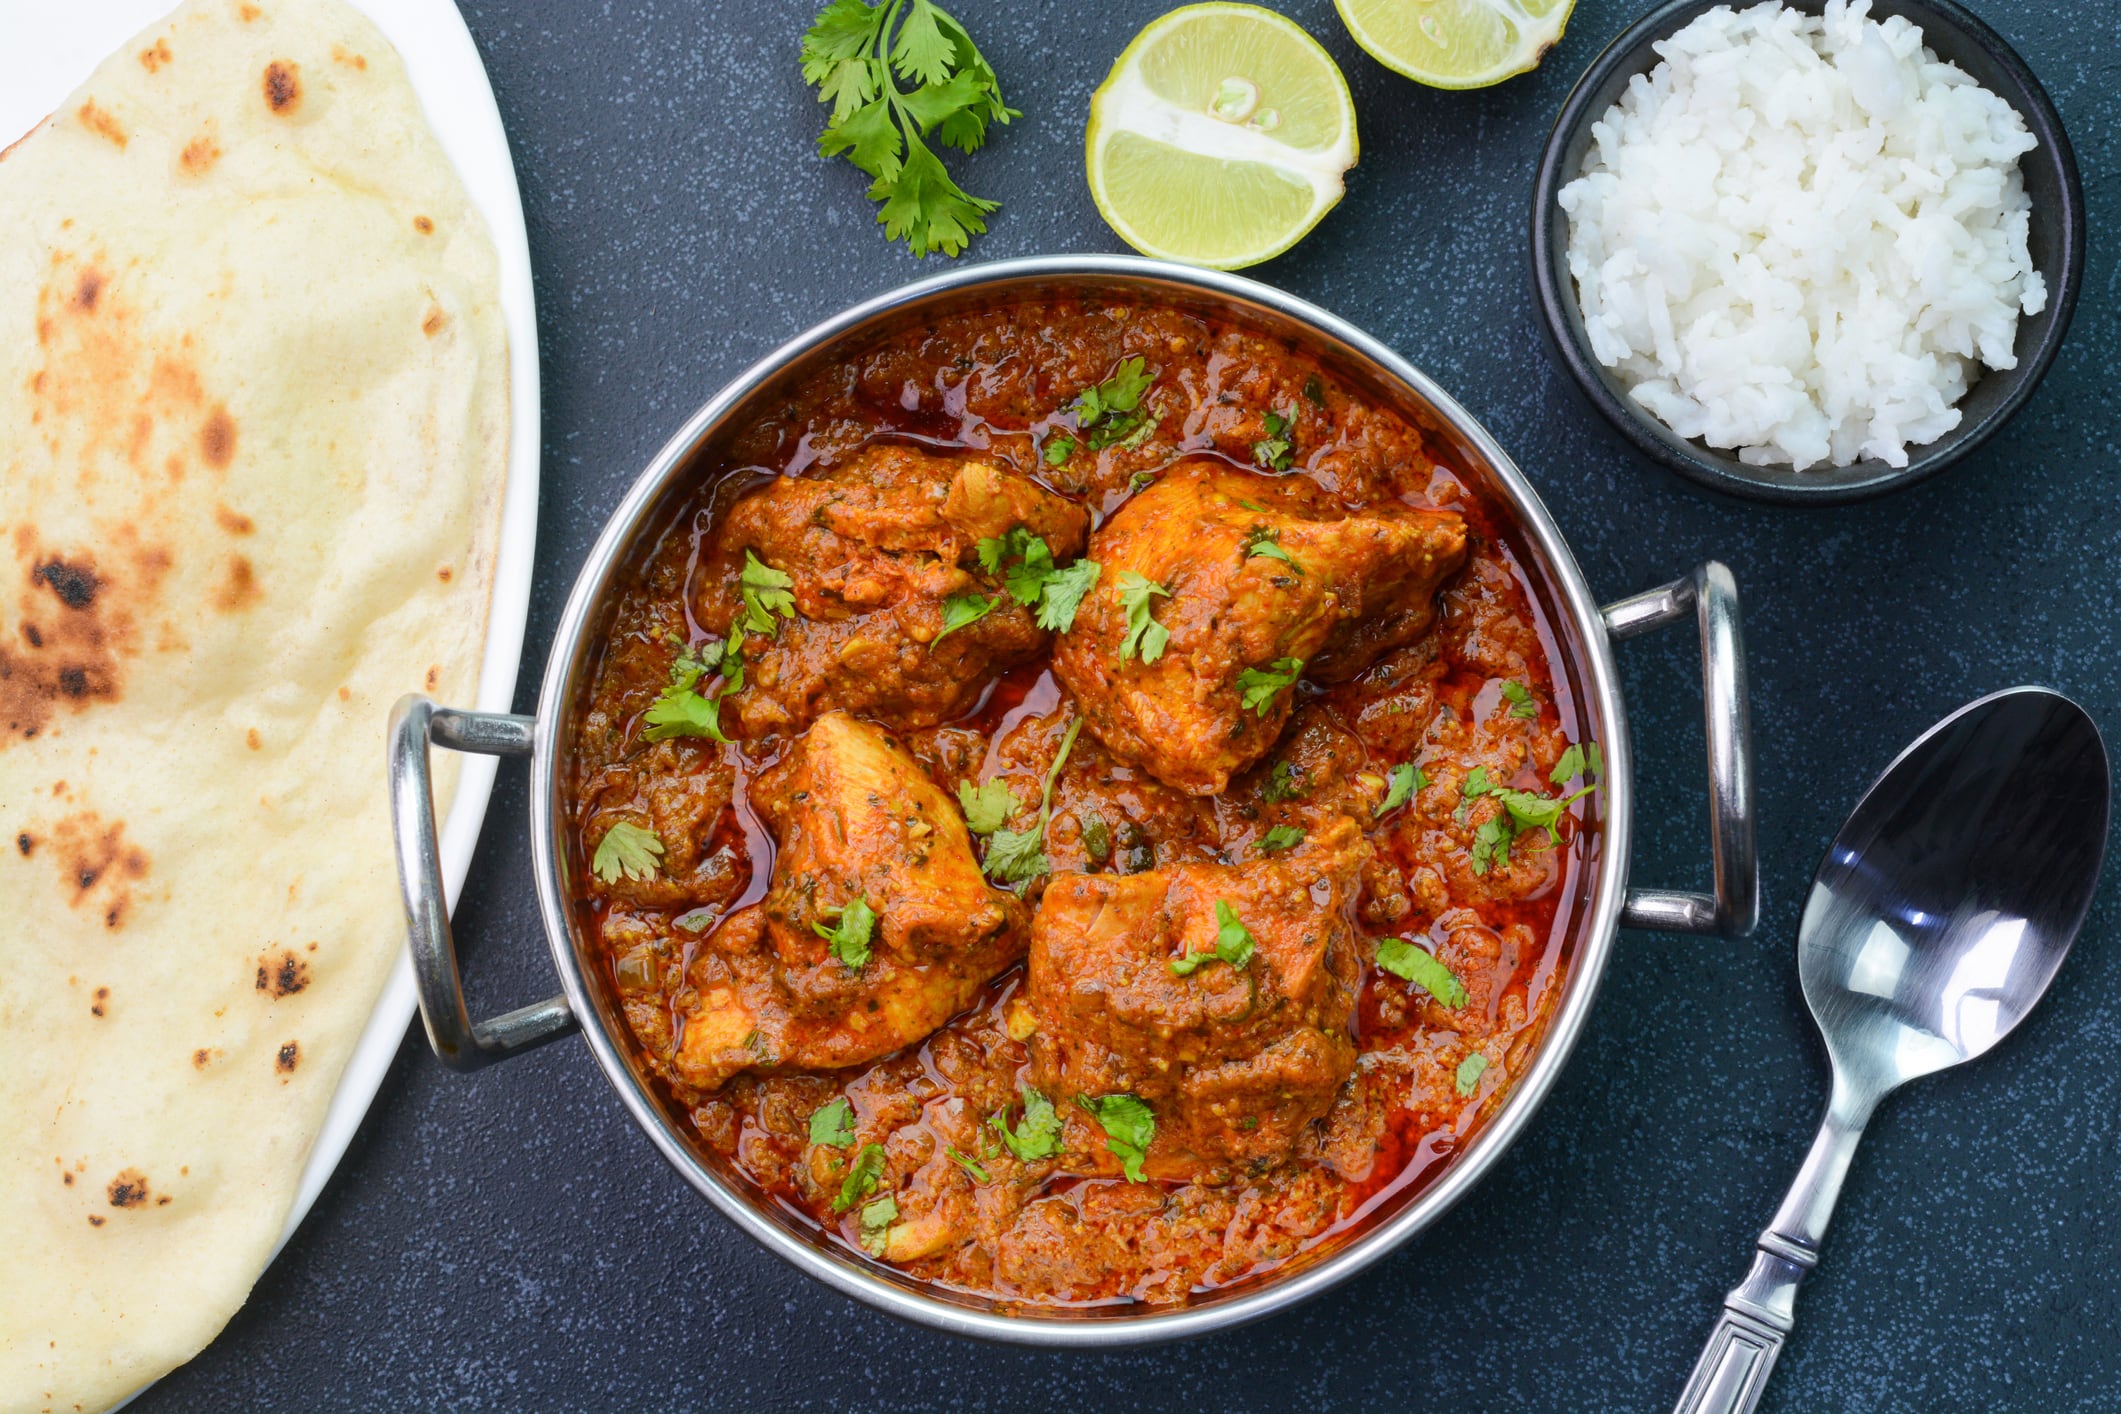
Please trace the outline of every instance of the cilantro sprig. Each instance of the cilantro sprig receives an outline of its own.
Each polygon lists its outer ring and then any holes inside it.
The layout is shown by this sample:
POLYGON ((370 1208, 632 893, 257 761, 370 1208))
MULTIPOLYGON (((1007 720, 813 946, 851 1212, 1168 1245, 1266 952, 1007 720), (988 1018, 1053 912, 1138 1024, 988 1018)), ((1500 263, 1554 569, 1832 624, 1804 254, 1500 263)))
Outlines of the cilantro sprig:
POLYGON ((1560 844, 1558 822, 1574 803, 1595 791, 1603 770, 1602 753, 1594 741, 1569 746, 1548 778, 1557 787, 1580 776, 1586 783, 1566 796, 1551 797, 1495 784, 1489 780, 1484 766, 1469 773, 1461 788, 1464 799, 1460 812, 1481 796, 1492 796, 1505 808, 1478 826, 1470 848, 1472 872, 1482 876, 1497 864, 1508 865, 1513 844, 1523 832, 1545 830, 1551 844, 1560 844))
POLYGON ((811 1144, 825 1147, 844 1148, 852 1144, 855 1136, 851 1103, 844 1095, 836 1098, 812 1113, 809 1123, 809 1137, 811 1144))
POLYGON ((1200 968, 1216 961, 1224 962, 1234 970, 1243 971, 1249 964, 1256 946, 1254 937, 1231 905, 1224 900, 1216 900, 1215 907, 1218 930, 1213 950, 1192 952, 1169 962, 1169 970, 1176 976, 1189 976, 1200 968))
POLYGON ((622 878, 638 881, 652 879, 659 871, 664 848, 659 836, 652 830, 624 820, 611 826, 594 850, 591 868, 596 877, 607 883, 616 883, 622 878))
POLYGON ((1272 527, 1259 527, 1250 532, 1243 546, 1243 558, 1263 557, 1277 560, 1287 565, 1300 577, 1304 572, 1301 565, 1278 543, 1279 529, 1272 527))
POLYGON ((1445 1006, 1454 1010, 1464 1007, 1468 1001, 1466 989, 1448 967, 1426 950, 1402 939, 1387 938, 1377 944, 1376 961, 1382 969, 1423 988, 1445 1006))
POLYGON ((834 110, 818 142, 821 156, 843 155, 874 179, 867 195, 881 204, 877 218, 891 241, 903 240, 917 259, 936 251, 958 256, 999 203, 969 194, 955 183, 925 138, 970 154, 984 143, 990 123, 1006 124, 1020 114, 1003 103, 997 76, 960 22, 930 0, 830 0, 804 36, 800 55, 803 77, 834 110))
POLYGON ((1153 1111, 1147 1103, 1132 1094, 1110 1094, 1093 1101, 1078 1093, 1076 1103, 1096 1120, 1105 1132, 1107 1151, 1120 1160, 1124 1174, 1131 1182, 1147 1182, 1142 1166, 1156 1129, 1153 1111))
POLYGON ((839 909, 826 911, 825 919, 812 921, 811 929, 828 943, 831 954, 850 970, 859 971, 870 959, 872 941, 878 917, 864 896, 859 895, 839 909))
POLYGON ((1285 824, 1272 826, 1261 837, 1255 846, 1260 853, 1273 853, 1287 850, 1302 842, 1306 834, 1304 828, 1285 824))
POLYGON ((744 659, 740 648, 741 628, 733 624, 731 635, 718 646, 710 641, 696 649, 682 645, 671 667, 666 686, 643 715, 642 739, 653 742, 681 736, 704 737, 727 745, 729 741, 719 724, 719 708, 723 700, 741 689, 744 683, 744 659), (712 673, 718 684, 708 693, 698 691, 698 682, 712 673))
POLYGON ((792 590, 793 580, 789 575, 764 563, 748 548, 739 577, 739 591, 744 610, 732 627, 732 635, 743 632, 772 636, 777 630, 776 614, 785 619, 795 619, 797 612, 792 590))
POLYGON ((1131 448, 1141 445, 1162 420, 1141 405, 1157 375, 1140 355, 1123 358, 1106 379, 1081 391, 1063 411, 1074 419, 1074 435, 1059 434, 1048 440, 1043 456, 1048 466, 1063 465, 1079 445, 1097 451, 1110 447, 1131 448))
POLYGON ((1169 590, 1133 571, 1124 571, 1118 582, 1120 601, 1126 616, 1127 630, 1121 644, 1121 661, 1138 656, 1144 664, 1153 664, 1161 657, 1169 641, 1169 630, 1152 618, 1152 599, 1160 597, 1171 598, 1169 590))
MULTIPOLYGON (((1044 851, 1045 834, 1050 821, 1053 790, 1082 724, 1082 718, 1078 717, 1069 724, 1058 752, 1044 779, 1038 816, 1033 827, 1023 831, 996 828, 989 835, 983 865, 984 872, 998 884, 1022 885, 1051 872, 1051 864, 1044 851)), ((960 802, 966 805, 970 824, 971 803, 961 787, 960 802)))
POLYGON ((1061 1152, 1063 1125, 1060 1115, 1049 1099, 1033 1086, 1025 1085, 1023 1089, 1023 1118, 1013 1131, 1007 1122, 1005 1110, 990 1117, 989 1123, 1012 1154, 1022 1162, 1031 1162, 1051 1157, 1061 1152))
POLYGON ((1415 763, 1403 763, 1392 768, 1387 775, 1387 794, 1373 813, 1373 818, 1379 818, 1402 805, 1415 793, 1427 787, 1428 781, 1424 772, 1415 763))
POLYGON ((950 634, 983 618, 1000 604, 1000 598, 991 599, 973 592, 947 596, 942 607, 942 626, 930 644, 931 649, 950 634))
POLYGON ((1263 416, 1265 436, 1252 444, 1251 450, 1255 463, 1264 469, 1285 473, 1290 467, 1293 442, 1291 435, 1295 419, 1295 408, 1285 414, 1271 410, 1266 411, 1263 416))
POLYGON ((1046 540, 1020 525, 1012 527, 1004 536, 981 538, 975 548, 983 570, 1002 579, 1004 589, 1020 606, 1037 608, 1036 621, 1043 630, 1066 633, 1071 630, 1081 601, 1100 579, 1101 567, 1097 562, 1082 558, 1063 568, 1056 566, 1046 540))
POLYGON ((1239 690, 1242 708, 1253 710, 1261 717, 1268 715, 1277 697, 1285 690, 1293 687, 1300 677, 1305 663, 1302 659, 1287 657, 1273 661, 1266 669, 1245 668, 1239 673, 1236 684, 1239 690))

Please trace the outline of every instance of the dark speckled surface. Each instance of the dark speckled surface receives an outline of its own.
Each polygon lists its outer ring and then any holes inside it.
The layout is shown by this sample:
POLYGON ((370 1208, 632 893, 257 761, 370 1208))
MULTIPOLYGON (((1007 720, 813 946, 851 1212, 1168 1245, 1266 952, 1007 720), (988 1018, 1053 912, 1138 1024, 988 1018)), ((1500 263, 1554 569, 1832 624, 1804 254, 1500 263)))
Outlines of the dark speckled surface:
MULTIPOLYGON (((1599 594, 1618 598, 1716 555, 1734 566, 1747 599, 1766 873, 1766 919, 1748 945, 1627 934, 1578 1055, 1532 1129, 1475 1195, 1416 1243, 1298 1312, 1188 1346, 1097 1357, 988 1349, 896 1324, 806 1281, 737 1234, 652 1153, 575 1041, 467 1079, 441 1070, 414 1033, 326 1195, 221 1339, 136 1408, 1202 1408, 1653 1409, 1667 1406, 1808 1140, 1826 1073, 1793 981, 1795 906, 1821 846, 1865 782, 1907 738, 1969 695, 2028 679, 2061 687, 2116 733, 2121 524, 2114 516, 2121 302, 2111 231, 2121 222, 2119 3, 1974 5, 2043 76, 2074 135, 2090 206, 2091 265, 2074 333, 2040 394, 1995 444, 1936 483, 1868 506, 1803 514, 1706 500, 1621 450, 1570 397, 1535 333, 1523 232, 1532 162, 1569 83, 1636 7, 1586 0, 1542 70, 1483 93, 1432 93, 1389 74, 1355 49, 1324 0, 1285 5, 1337 56, 1355 89, 1364 149, 1345 203, 1295 252, 1253 273, 1362 323, 1438 378, 1490 426, 1548 500, 1599 594)), ((819 119, 792 62, 810 0, 473 1, 465 6, 514 140, 537 276, 546 414, 540 566, 518 708, 529 711, 560 601, 595 532, 639 467, 698 402, 771 345, 851 302, 926 272, 873 228, 858 173, 811 155, 819 119)), ((2112 878, 2046 1006, 1990 1060, 1907 1091, 1876 1120, 1767 1402, 1774 1411, 2121 1408, 2121 938, 2112 878)), ((1025 115, 964 168, 968 186, 1005 204, 972 258, 1122 248, 1096 217, 1080 176, 1081 116, 1110 59, 1163 0, 958 6, 1025 115)), ((1664 636, 1622 650, 1640 761, 1639 883, 1691 886, 1706 876, 1698 692, 1691 636, 1664 636)), ((505 767, 459 923, 476 997, 489 1010, 553 990, 531 897, 521 767, 505 767)))

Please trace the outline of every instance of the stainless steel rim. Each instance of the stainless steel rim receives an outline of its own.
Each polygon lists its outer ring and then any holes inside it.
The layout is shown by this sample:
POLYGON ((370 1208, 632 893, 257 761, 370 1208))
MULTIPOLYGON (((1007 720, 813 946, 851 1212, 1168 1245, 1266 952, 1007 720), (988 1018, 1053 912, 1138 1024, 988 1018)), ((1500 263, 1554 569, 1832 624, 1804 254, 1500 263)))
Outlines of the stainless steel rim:
POLYGON ((1462 406, 1393 350, 1335 315, 1271 287, 1237 276, 1135 257, 1096 255, 1028 258, 964 267, 872 299, 812 328, 752 365, 694 414, 648 465, 606 524, 575 582, 556 633, 543 682, 534 737, 531 805, 536 884, 548 940, 566 998, 600 1067, 628 1110, 665 1158, 737 1227, 804 1272, 887 1313, 927 1326, 975 1338, 1058 1348, 1114 1348, 1183 1339, 1244 1324, 1292 1307, 1363 1270, 1433 1223, 1481 1180, 1529 1124, 1579 1040, 1614 945, 1626 886, 1632 812, 1632 752, 1611 646, 1601 611, 1551 516, 1507 454, 1462 406), (954 290, 1051 280, 1057 277, 1107 277, 1210 294, 1286 317, 1341 345, 1424 400, 1483 458, 1510 499, 1520 532, 1538 544, 1586 655, 1581 667, 1595 720, 1601 722, 1607 763, 1602 846, 1589 916, 1563 998, 1527 1074, 1445 1174, 1398 1213, 1330 1256, 1244 1294, 1203 1306, 1132 1316, 1003 1315, 960 1306, 886 1279, 846 1256, 793 1235, 707 1169, 619 1052, 580 968, 561 882, 556 794, 560 719, 576 691, 580 641, 606 586, 668 481, 721 419, 789 363, 877 319, 954 290))

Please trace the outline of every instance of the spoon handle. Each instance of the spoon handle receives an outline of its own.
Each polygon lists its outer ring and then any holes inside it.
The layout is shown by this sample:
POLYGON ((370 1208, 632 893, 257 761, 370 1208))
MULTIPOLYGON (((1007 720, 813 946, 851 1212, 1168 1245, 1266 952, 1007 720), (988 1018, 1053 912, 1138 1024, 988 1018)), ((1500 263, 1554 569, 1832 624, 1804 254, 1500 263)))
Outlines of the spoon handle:
POLYGON ((1675 1408, 1675 1414, 1747 1414, 1756 1407, 1794 1320, 1794 1298, 1801 1282, 1816 1264, 1831 1213, 1876 1098, 1857 1094, 1837 1072, 1832 1099, 1806 1159, 1769 1228, 1760 1237, 1749 1274, 1725 1299, 1725 1306, 1675 1408))

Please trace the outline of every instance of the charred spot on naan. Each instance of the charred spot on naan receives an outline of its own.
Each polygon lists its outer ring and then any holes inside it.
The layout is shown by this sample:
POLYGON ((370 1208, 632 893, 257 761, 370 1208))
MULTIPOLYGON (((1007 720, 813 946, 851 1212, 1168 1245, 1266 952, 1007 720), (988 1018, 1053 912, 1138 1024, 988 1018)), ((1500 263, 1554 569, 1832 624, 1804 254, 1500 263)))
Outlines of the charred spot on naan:
POLYGON ((165 38, 158 37, 154 44, 140 51, 138 57, 140 63, 150 74, 159 72, 160 68, 171 61, 172 55, 165 38))
POLYGON ((365 56, 347 49, 342 45, 334 44, 332 48, 332 58, 336 63, 358 70, 366 70, 367 64, 365 56))
POLYGON ((76 112, 76 117, 86 129, 124 149, 127 145, 128 135, 114 116, 99 106, 92 98, 85 101, 76 112))
POLYGON ((222 155, 222 150, 212 133, 202 132, 186 144, 179 157, 179 169, 188 176, 202 176, 212 168, 222 155))
POLYGON ((264 70, 262 88, 267 105, 276 115, 291 116, 299 107, 303 95, 298 64, 288 60, 273 60, 264 70))
POLYGON ((292 1074, 299 1064, 300 1050, 298 1042, 291 1040, 279 1046, 275 1060, 275 1069, 284 1076, 292 1074))
POLYGON ((40 553, 32 535, 16 535, 17 555, 28 562, 17 604, 17 641, 0 643, 0 749, 13 740, 34 738, 62 706, 79 713, 95 703, 115 701, 120 693, 119 654, 131 651, 135 640, 134 619, 109 579, 89 556, 40 553))
POLYGON ((223 504, 217 504, 214 513, 216 522, 223 530, 232 535, 246 536, 255 532, 255 524, 250 517, 234 510, 223 504))
POLYGON ((133 885, 147 876, 151 865, 147 852, 126 839, 124 821, 105 822, 94 810, 80 810, 57 821, 49 835, 62 886, 68 893, 68 907, 79 910, 85 905, 100 912, 106 929, 121 928, 133 901, 133 885))
POLYGON ((248 558, 239 554, 230 554, 221 577, 212 594, 212 604, 220 611, 232 613, 249 609, 262 598, 262 591, 257 581, 255 569, 248 558))
POLYGON ((127 1168, 116 1175, 107 1186, 107 1195, 110 1206, 123 1209, 137 1207, 145 1204, 151 1195, 149 1181, 145 1175, 132 1168, 127 1168))
POLYGON ((257 963, 255 989, 276 1000, 299 992, 308 986, 311 974, 306 963, 294 951, 283 948, 276 954, 268 954, 257 963))

